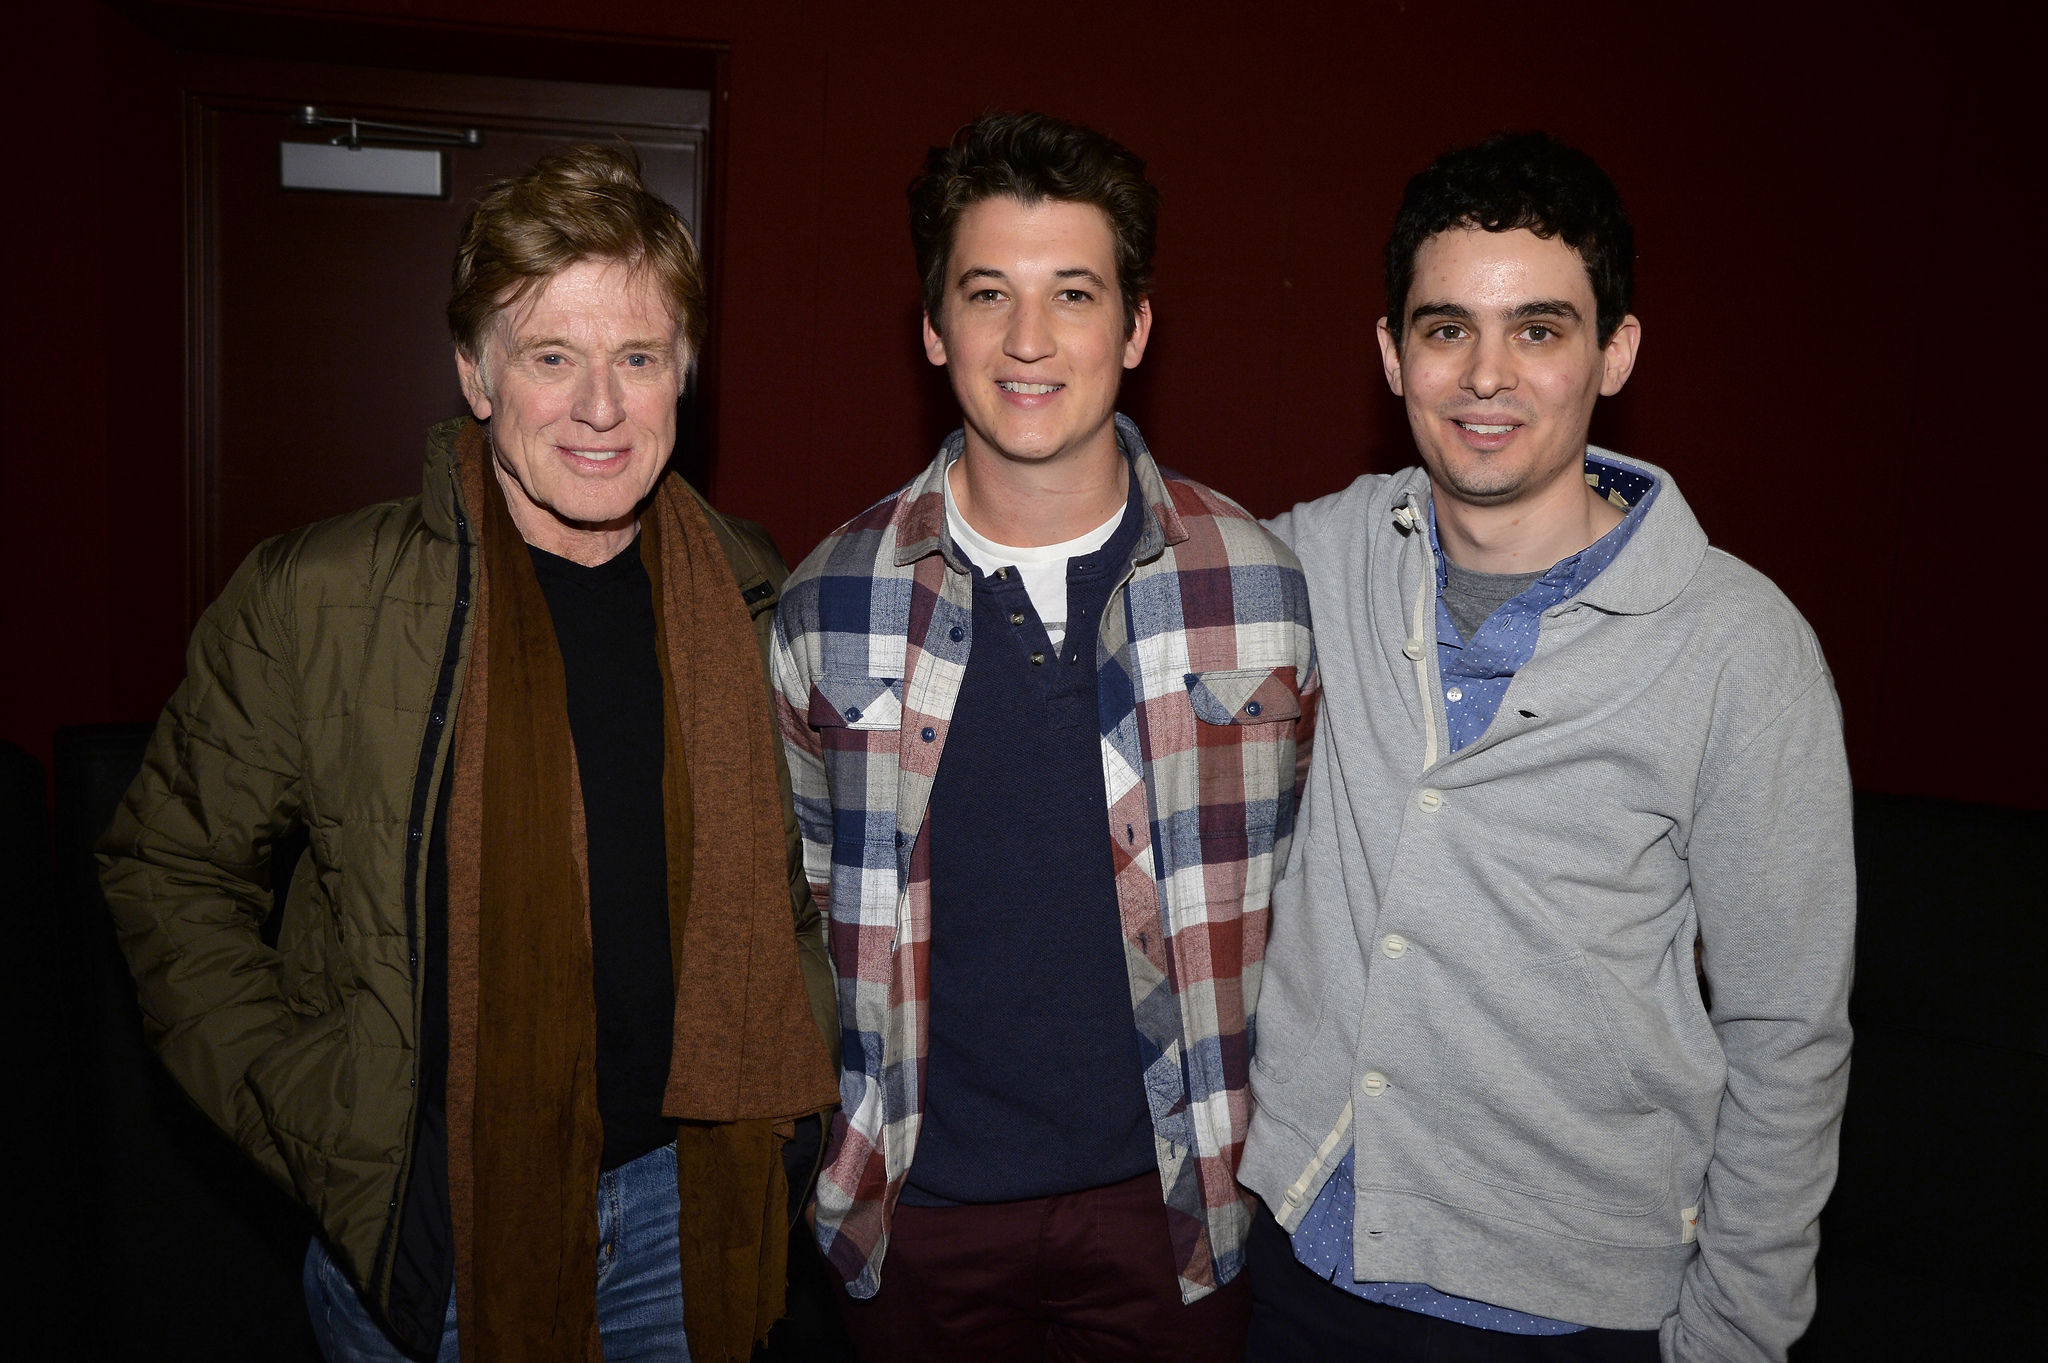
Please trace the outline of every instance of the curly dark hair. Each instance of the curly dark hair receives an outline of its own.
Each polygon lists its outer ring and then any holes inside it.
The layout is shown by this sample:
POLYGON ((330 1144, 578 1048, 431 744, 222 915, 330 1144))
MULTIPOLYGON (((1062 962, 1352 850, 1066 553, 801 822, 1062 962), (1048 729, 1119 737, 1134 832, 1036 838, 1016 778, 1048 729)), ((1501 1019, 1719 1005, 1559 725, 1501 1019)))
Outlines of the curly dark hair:
POLYGON ((1541 132, 1498 134, 1481 143, 1448 151, 1408 182, 1385 253, 1385 275, 1388 325, 1398 347, 1404 336, 1408 301, 1417 253, 1428 239, 1447 230, 1476 227, 1493 233, 1525 229, 1544 239, 1559 238, 1583 258, 1596 300, 1598 336, 1603 346, 1630 310, 1633 286, 1633 232, 1614 183, 1591 157, 1541 132))
POLYGON ((1144 176, 1144 161, 1107 135, 1047 114, 987 114, 960 128, 947 146, 929 149, 923 173, 908 186, 911 234, 927 314, 937 330, 947 286, 948 260, 960 218, 972 205, 997 196, 1012 197, 1028 205, 1048 200, 1091 204, 1105 213, 1112 233, 1127 336, 1135 325, 1137 304, 1150 293, 1159 198, 1158 191, 1144 176))

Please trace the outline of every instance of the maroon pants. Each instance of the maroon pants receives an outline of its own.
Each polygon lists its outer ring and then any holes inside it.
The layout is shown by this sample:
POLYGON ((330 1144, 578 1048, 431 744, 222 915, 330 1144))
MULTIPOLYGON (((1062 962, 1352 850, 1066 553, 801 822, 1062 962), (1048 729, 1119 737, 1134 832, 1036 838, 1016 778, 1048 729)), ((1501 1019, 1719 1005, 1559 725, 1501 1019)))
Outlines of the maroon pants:
POLYGON ((1251 1297, 1245 1276, 1192 1304, 1183 1306, 1158 1175, 1149 1173, 1122 1183, 1086 1192, 1001 1204, 942 1208, 896 1207, 876 1297, 855 1301, 839 1286, 842 1314, 865 1363, 1036 1363, 1039 1359, 1238 1363, 1243 1357, 1251 1297))

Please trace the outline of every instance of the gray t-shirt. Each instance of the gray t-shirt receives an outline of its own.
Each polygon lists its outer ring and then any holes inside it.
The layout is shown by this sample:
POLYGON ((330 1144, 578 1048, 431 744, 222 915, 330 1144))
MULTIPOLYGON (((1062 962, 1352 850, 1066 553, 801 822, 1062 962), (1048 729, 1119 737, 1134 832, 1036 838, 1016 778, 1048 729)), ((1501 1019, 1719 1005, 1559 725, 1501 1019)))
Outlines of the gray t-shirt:
POLYGON ((1460 567, 1445 555, 1446 578, 1443 599, 1465 643, 1470 644, 1477 631, 1494 612, 1542 578, 1547 570, 1526 573, 1498 574, 1480 572, 1460 567))

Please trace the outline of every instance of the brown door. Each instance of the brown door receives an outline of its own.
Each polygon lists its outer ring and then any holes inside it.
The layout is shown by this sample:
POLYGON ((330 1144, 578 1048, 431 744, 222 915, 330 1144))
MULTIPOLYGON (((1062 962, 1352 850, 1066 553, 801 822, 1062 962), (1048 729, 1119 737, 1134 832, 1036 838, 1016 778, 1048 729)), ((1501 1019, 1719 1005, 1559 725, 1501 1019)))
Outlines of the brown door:
MULTIPOLYGON (((248 551, 268 536, 365 505, 418 492, 425 430, 463 410, 445 318, 453 253, 468 204, 488 181, 523 171, 546 151, 579 142, 627 140, 640 155, 648 181, 696 228, 704 199, 710 96, 704 92, 191 56, 185 59, 190 315, 191 583, 195 610, 214 598, 248 551), (331 114, 389 123, 480 131, 481 145, 446 148, 440 197, 284 188, 280 143, 326 143, 334 131, 307 129, 293 117, 306 104, 331 114)), ((691 473, 689 444, 678 455, 691 473)), ((685 413, 686 443, 696 425, 685 413)))

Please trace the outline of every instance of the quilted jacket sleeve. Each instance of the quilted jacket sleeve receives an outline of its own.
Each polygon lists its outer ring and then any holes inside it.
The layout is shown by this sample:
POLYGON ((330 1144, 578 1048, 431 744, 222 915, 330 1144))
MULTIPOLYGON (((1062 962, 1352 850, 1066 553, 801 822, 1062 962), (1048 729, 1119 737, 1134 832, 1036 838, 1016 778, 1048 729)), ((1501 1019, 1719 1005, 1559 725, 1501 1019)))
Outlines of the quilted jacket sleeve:
POLYGON ((279 955, 263 943, 259 929, 272 907, 269 873, 270 844, 297 819, 302 786, 290 634, 278 605, 289 556, 284 542, 274 541, 253 552, 202 619, 188 644, 187 677, 165 708, 138 775, 97 848, 101 879, 120 943, 135 979, 146 1035, 168 1069, 200 1108, 282 1185, 291 1181, 246 1078, 253 1061, 293 1032, 298 1018, 279 987, 279 955))

